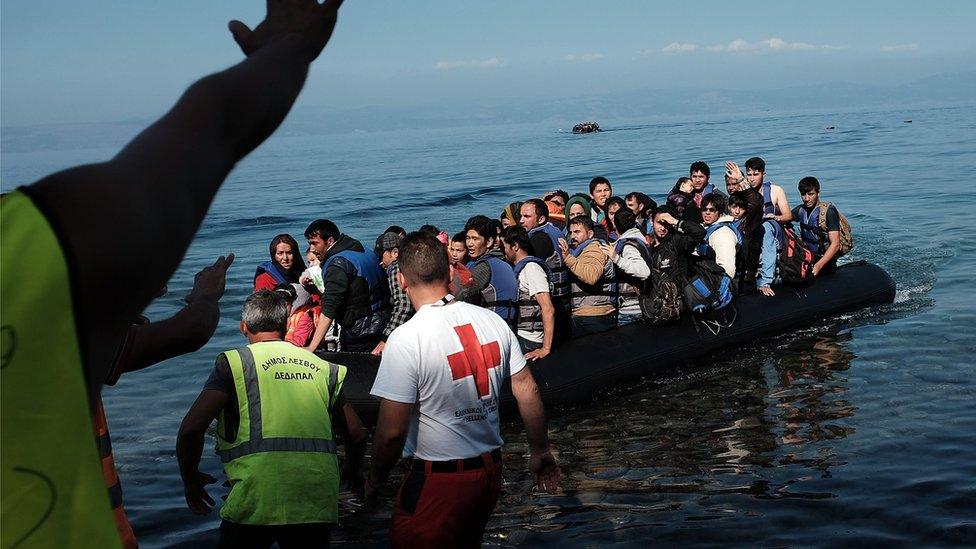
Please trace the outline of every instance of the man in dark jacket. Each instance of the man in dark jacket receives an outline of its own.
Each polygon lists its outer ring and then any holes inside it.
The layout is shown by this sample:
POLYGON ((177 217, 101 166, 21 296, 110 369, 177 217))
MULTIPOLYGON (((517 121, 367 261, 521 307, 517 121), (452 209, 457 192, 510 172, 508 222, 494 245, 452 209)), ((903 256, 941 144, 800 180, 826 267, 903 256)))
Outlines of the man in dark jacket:
POLYGON ((689 259, 692 252, 704 239, 705 229, 701 224, 685 220, 679 220, 674 209, 667 205, 655 211, 653 219, 653 245, 651 251, 650 270, 651 288, 651 310, 643 311, 652 323, 667 323, 675 321, 680 317, 682 305, 682 291, 688 280, 689 259))
POLYGON ((388 316, 385 279, 377 257, 372 251, 366 251, 360 242, 340 232, 334 223, 324 218, 311 222, 305 233, 310 249, 320 259, 325 290, 321 293, 322 310, 319 323, 307 348, 312 351, 318 348, 334 321, 340 326, 339 342, 343 351, 356 352, 372 352, 379 342, 388 316))

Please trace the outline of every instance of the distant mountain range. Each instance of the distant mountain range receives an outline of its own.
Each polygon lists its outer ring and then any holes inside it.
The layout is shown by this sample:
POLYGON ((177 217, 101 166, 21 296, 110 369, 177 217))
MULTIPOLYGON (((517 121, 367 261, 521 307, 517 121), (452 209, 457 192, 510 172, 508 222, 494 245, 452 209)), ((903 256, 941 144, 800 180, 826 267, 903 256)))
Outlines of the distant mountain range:
MULTIPOLYGON (((664 116, 715 116, 758 113, 795 113, 825 111, 839 112, 864 109, 921 108, 940 106, 976 105, 976 75, 976 71, 936 75, 899 86, 875 87, 840 82, 762 90, 740 90, 692 88, 644 89, 593 96, 507 100, 476 100, 448 101, 424 105, 339 109, 326 107, 300 106, 292 112, 279 132, 289 135, 314 135, 352 132, 550 122, 554 129, 570 129, 574 123, 586 120, 641 119, 664 116)), ((91 148, 118 148, 151 121, 147 119, 111 123, 2 127, 0 149, 5 152, 91 148)))

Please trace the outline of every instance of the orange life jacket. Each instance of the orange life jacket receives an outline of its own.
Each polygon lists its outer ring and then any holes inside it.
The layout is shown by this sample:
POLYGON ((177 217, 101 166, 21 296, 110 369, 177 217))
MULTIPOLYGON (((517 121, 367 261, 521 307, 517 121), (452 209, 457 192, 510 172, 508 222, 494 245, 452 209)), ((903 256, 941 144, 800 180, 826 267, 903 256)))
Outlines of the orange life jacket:
POLYGON ((125 513, 121 486, 112 454, 111 441, 103 406, 102 400, 98 398, 93 419, 96 442, 101 460, 104 480, 108 490, 117 529, 124 548, 133 549, 138 547, 138 543, 125 513))
POLYGON ((305 305, 297 309, 288 317, 286 325, 286 332, 284 340, 299 346, 303 346, 308 342, 299 342, 293 341, 294 333, 300 321, 304 315, 311 313, 314 327, 318 325, 321 312, 321 306, 316 306, 312 307, 305 305))

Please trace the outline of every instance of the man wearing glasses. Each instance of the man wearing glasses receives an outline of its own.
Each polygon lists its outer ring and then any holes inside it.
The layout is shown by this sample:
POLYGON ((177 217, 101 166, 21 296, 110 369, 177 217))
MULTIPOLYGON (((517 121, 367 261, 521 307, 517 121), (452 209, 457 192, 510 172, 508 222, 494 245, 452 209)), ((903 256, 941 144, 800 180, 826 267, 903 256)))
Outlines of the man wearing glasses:
POLYGON ((714 193, 705 196, 702 201, 701 208, 703 223, 706 229, 704 241, 697 249, 697 255, 712 259, 732 278, 735 279, 737 250, 742 241, 742 236, 733 217, 727 213, 727 202, 724 196, 714 193))

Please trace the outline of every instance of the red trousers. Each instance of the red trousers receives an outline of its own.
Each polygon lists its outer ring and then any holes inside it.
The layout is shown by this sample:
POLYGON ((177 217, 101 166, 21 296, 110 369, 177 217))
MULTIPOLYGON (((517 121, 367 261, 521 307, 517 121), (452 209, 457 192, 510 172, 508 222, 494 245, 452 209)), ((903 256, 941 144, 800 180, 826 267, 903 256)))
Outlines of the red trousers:
POLYGON ((501 461, 485 453, 482 457, 485 464, 484 468, 466 469, 459 464, 459 471, 443 472, 432 470, 431 463, 427 462, 420 467, 416 466, 410 471, 398 493, 394 509, 390 531, 390 542, 393 547, 415 548, 434 547, 438 549, 480 547, 485 527, 497 502, 501 487, 501 461))

